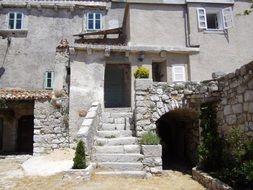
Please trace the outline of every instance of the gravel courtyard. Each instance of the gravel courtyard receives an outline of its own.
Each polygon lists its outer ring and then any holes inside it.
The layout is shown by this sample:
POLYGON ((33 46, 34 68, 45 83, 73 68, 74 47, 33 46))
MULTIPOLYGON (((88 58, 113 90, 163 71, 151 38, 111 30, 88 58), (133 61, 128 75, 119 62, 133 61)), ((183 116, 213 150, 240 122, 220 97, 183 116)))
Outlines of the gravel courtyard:
POLYGON ((14 158, 0 159, 0 189, 13 189, 22 190, 27 189, 31 190, 46 189, 66 190, 70 189, 81 190, 133 190, 195 190, 201 190, 206 189, 198 183, 192 179, 190 175, 185 175, 180 172, 172 171, 166 171, 163 175, 159 177, 155 177, 147 179, 134 178, 114 177, 110 177, 92 176, 92 180, 85 182, 78 180, 70 180, 72 181, 62 179, 63 174, 61 173, 52 176, 42 177, 30 177, 24 176, 24 173, 20 165, 29 158, 23 157, 20 158, 14 158))

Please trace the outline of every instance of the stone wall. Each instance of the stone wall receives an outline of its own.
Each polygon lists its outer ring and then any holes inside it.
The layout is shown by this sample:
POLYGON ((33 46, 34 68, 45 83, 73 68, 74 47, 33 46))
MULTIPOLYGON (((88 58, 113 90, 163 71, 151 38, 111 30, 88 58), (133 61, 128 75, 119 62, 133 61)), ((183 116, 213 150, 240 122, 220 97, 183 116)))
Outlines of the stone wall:
POLYGON ((253 138, 253 61, 237 70, 233 73, 231 73, 219 79, 219 83, 221 88, 222 88, 221 101, 218 108, 218 117, 219 129, 221 133, 225 133, 233 127, 239 127, 243 131, 250 137, 253 138))
POLYGON ((143 161, 142 161, 145 171, 152 174, 160 174, 162 171, 162 146, 160 145, 141 145, 141 152, 144 156, 143 161))
POLYGON ((151 130, 151 131, 156 129, 155 122, 165 113, 180 107, 188 107, 195 108, 196 104, 200 102, 199 99, 206 100, 215 97, 219 97, 218 86, 218 81, 216 80, 207 81, 199 82, 188 82, 173 84, 162 82, 153 82, 149 79, 137 79, 135 82, 135 115, 136 135, 139 137, 144 133, 151 130))
POLYGON ((94 143, 94 139, 97 129, 97 128, 99 125, 100 120, 101 116, 101 106, 98 102, 94 102, 88 111, 77 134, 78 138, 79 139, 83 140, 85 144, 86 154, 91 161, 92 159, 92 154, 94 143))
POLYGON ((55 149, 65 148, 69 147, 68 118, 68 99, 67 95, 62 97, 55 97, 50 100, 35 100, 34 107, 34 143, 33 154, 36 155, 46 154, 55 149))

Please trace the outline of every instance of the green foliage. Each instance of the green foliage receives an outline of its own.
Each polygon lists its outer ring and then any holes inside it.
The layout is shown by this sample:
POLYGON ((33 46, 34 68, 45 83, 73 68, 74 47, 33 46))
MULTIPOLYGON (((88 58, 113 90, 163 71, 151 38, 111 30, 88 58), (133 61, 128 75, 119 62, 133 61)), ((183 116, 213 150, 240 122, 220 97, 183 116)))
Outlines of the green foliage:
POLYGON ((157 135, 157 134, 150 132, 147 133, 143 135, 142 136, 140 142, 140 144, 145 145, 158 145, 160 143, 160 139, 157 135))
POLYGON ((138 68, 134 73, 135 78, 148 78, 149 76, 149 69, 145 67, 142 67, 142 66, 138 68))
POLYGON ((253 142, 249 141, 244 133, 238 128, 232 128, 222 141, 217 132, 217 124, 214 118, 216 117, 215 111, 211 105, 206 105, 201 108, 201 122, 203 142, 199 147, 199 152, 200 164, 204 170, 210 172, 210 171, 214 172, 213 175, 219 178, 230 185, 236 190, 243 189, 253 189, 253 142))
POLYGON ((201 123, 200 125, 202 129, 201 135, 203 139, 199 147, 198 148, 198 153, 199 157, 200 165, 204 170, 209 171, 216 171, 221 166, 222 162, 223 145, 222 140, 219 136, 217 129, 218 125, 216 119, 216 104, 212 103, 205 103, 201 108, 201 116, 200 114, 201 123))
POLYGON ((232 128, 229 132, 229 133, 226 138, 228 153, 229 154, 231 154, 231 157, 235 159, 236 162, 240 162, 242 159, 242 158, 246 153, 247 146, 245 134, 238 128, 232 128))
POLYGON ((85 150, 85 146, 83 142, 84 141, 79 141, 77 145, 77 146, 74 159, 73 158, 74 164, 72 168, 75 169, 85 169, 86 167, 86 163, 85 150))
POLYGON ((0 99, 0 109, 5 108, 7 108, 7 105, 5 100, 4 99, 0 99))

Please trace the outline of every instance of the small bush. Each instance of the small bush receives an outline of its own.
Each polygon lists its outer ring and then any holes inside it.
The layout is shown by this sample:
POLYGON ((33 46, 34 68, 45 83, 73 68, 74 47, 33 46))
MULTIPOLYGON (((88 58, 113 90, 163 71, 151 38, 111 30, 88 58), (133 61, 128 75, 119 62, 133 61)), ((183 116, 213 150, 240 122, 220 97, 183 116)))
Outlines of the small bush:
POLYGON ((79 141, 77 145, 76 151, 75 152, 75 156, 73 160, 74 162, 74 164, 72 168, 75 169, 85 169, 86 167, 86 162, 85 151, 85 147, 83 141, 79 141))
POLYGON ((157 135, 157 134, 150 132, 147 133, 143 135, 142 136, 140 142, 142 145, 158 145, 160 143, 160 139, 157 135))
POLYGON ((149 78, 149 72, 148 68, 142 67, 143 66, 140 67, 136 70, 134 74, 135 78, 149 78))

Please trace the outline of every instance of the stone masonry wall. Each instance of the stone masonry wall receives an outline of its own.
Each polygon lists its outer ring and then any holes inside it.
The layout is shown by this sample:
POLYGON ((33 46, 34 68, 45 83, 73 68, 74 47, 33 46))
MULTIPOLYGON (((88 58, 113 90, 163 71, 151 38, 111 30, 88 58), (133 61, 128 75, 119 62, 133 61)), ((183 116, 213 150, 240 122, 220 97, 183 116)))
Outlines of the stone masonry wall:
POLYGON ((46 154, 55 149, 65 148, 69 147, 68 119, 68 98, 64 96, 62 97, 49 100, 35 100, 34 109, 34 143, 33 154, 36 155, 46 154))
POLYGON ((219 79, 219 83, 222 89, 222 93, 221 102, 218 108, 218 117, 219 129, 221 133, 225 133, 229 131, 233 127, 239 127, 243 131, 250 137, 253 138, 253 62, 243 66, 239 69, 234 72, 227 75, 219 79))
POLYGON ((198 98, 204 98, 215 97, 219 96, 218 87, 218 83, 216 80, 200 82, 188 82, 173 84, 162 82, 156 83, 149 79, 136 79, 135 84, 135 116, 136 134, 139 138, 143 133, 157 129, 155 123, 161 116, 167 112, 176 108, 183 107, 188 107, 191 101, 185 97, 191 97, 191 99, 198 98))

